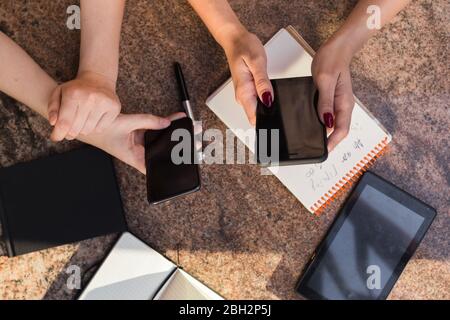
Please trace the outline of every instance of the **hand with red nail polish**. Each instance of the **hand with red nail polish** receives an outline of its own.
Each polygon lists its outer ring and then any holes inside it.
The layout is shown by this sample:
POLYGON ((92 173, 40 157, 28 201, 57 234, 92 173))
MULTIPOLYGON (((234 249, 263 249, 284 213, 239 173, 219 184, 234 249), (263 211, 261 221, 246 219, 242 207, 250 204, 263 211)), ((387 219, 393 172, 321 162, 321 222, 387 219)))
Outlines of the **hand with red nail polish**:
POLYGON ((260 99, 266 107, 271 107, 274 99, 273 89, 267 74, 267 59, 264 47, 259 39, 254 35, 243 29, 242 31, 229 38, 229 40, 224 47, 234 83, 236 99, 239 104, 243 106, 249 120, 252 125, 256 125, 256 112, 257 100, 260 99))
POLYGON ((261 42, 257 36, 249 32, 242 24, 227 0, 210 1, 198 0, 187 0, 203 21, 215 39, 225 51, 234 84, 236 101, 243 107, 252 126, 256 124, 256 110, 258 99, 270 108, 275 98, 273 89, 267 73, 267 59, 265 50, 261 42))
POLYGON ((321 119, 331 134, 328 139, 328 148, 331 152, 341 140, 346 137, 349 131, 351 121, 352 111, 355 103, 353 94, 350 71, 349 67, 352 55, 351 53, 346 53, 345 43, 340 44, 339 39, 332 38, 319 49, 314 58, 312 66, 312 73, 317 87, 319 91, 318 112, 321 119))

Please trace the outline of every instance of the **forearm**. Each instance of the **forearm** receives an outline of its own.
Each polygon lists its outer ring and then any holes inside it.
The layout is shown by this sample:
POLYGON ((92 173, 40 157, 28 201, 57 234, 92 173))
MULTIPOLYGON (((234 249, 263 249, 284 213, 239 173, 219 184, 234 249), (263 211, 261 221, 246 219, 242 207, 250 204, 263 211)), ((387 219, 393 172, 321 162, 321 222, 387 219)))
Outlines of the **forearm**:
POLYGON ((120 37, 122 21, 124 12, 125 0, 81 0, 81 34, 80 57, 79 74, 86 72, 94 72, 102 75, 106 77, 114 84, 114 89, 117 80, 118 72, 120 37))
MULTIPOLYGON (((26 105, 35 112, 48 120, 48 114, 47 110, 51 94, 57 86, 56 81, 49 76, 23 49, 5 35, 0 32, 0 90, 6 94, 26 105)), ((101 141, 96 137, 81 136, 79 140, 96 146, 101 148, 101 141)))
POLYGON ((390 22, 396 14, 397 15, 411 0, 360 0, 349 16, 346 21, 332 37, 332 40, 344 43, 348 54, 352 56, 362 48, 369 38, 375 34, 378 30, 377 28, 369 28, 368 21, 370 14, 368 11, 369 6, 376 5, 380 10, 380 27, 381 27, 390 22))
POLYGON ((21 48, 4 34, 0 32, 0 90, 10 96, 28 106, 34 111, 46 118, 48 117, 47 112, 48 101, 52 91, 57 85, 55 81, 21 48))
POLYGON ((229 46, 236 36, 239 36, 243 32, 247 32, 246 28, 241 23, 229 4, 227 0, 188 0, 193 8, 202 20, 217 42, 225 49, 229 46))

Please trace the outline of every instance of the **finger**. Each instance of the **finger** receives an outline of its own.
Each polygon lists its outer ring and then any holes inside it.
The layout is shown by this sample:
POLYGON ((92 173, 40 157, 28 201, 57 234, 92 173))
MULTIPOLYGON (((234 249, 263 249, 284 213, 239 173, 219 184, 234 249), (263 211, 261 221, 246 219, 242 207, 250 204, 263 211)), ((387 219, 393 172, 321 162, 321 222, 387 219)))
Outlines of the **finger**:
POLYGON ((87 119, 84 126, 80 132, 84 135, 88 135, 92 133, 94 131, 103 115, 106 113, 104 109, 100 108, 95 108, 97 109, 92 110, 87 119))
POLYGON ((243 107, 249 121, 251 125, 256 126, 256 117, 257 97, 257 93, 252 80, 245 77, 236 81, 236 87, 235 89, 237 102, 243 107))
POLYGON ((183 112, 177 112, 179 113, 175 113, 168 116, 167 119, 170 119, 168 120, 173 121, 181 119, 186 117, 186 114, 183 112))
POLYGON ((134 167, 143 174, 146 175, 145 153, 145 147, 142 145, 136 145, 135 148, 136 148, 134 152, 136 153, 135 161, 134 162, 133 167, 134 167))
POLYGON ((318 113, 321 120, 328 129, 333 128, 335 120, 334 119, 334 98, 337 82, 337 78, 332 77, 328 76, 318 76, 315 80, 319 92, 318 107, 318 113))
POLYGON ((72 127, 72 125, 76 115, 78 107, 75 101, 71 99, 65 98, 63 94, 57 120, 50 138, 54 141, 62 141, 67 135, 72 127))
POLYGON ((127 120, 132 130, 146 129, 151 130, 156 130, 163 129, 169 126, 171 122, 169 119, 149 114, 137 114, 133 115, 128 115, 127 120))
POLYGON ((114 100, 106 99, 100 106, 100 108, 102 108, 107 112, 102 115, 95 128, 96 133, 100 133, 102 132, 106 129, 111 126, 114 121, 120 113, 121 105, 119 100, 114 100))
POLYGON ((85 125, 88 118, 89 118, 90 114, 90 110, 91 109, 78 107, 77 110, 73 124, 66 137, 67 140, 73 140, 78 137, 85 125))
POLYGON ((350 129, 352 113, 353 108, 352 97, 343 102, 345 105, 340 106, 336 114, 336 118, 334 130, 328 139, 328 149, 330 153, 348 134, 350 129))
POLYGON ((256 112, 257 100, 255 95, 244 95, 239 98, 238 99, 239 103, 243 106, 245 112, 251 125, 254 126, 256 125, 256 112))
POLYGON ((267 107, 271 107, 273 102, 274 96, 274 91, 271 83, 268 76, 267 71, 267 60, 265 56, 257 59, 248 63, 249 68, 251 73, 252 73, 253 79, 257 94, 260 99, 267 107))
POLYGON ((248 67, 243 60, 235 64, 230 64, 232 76, 235 92, 235 98, 238 103, 243 107, 249 121, 253 126, 256 124, 256 114, 257 98, 257 94, 254 82, 253 77, 248 67))
POLYGON ((61 86, 57 86, 53 91, 50 97, 50 98, 48 106, 48 117, 50 125, 53 126, 56 124, 58 117, 58 113, 60 108, 61 102, 61 86))
POLYGON ((136 169, 143 174, 146 175, 146 169, 145 162, 143 161, 139 161, 141 162, 136 163, 136 169))
POLYGON ((95 128, 95 132, 100 133, 102 132, 112 125, 117 116, 115 113, 111 112, 106 112, 108 113, 104 113, 97 124, 95 128))

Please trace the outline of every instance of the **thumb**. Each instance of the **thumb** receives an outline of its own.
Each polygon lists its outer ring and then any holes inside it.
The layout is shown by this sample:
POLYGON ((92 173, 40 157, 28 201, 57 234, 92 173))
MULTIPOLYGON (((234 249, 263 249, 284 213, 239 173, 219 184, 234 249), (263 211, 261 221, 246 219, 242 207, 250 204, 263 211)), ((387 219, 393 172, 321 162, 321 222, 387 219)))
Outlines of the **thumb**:
POLYGON ((157 116, 150 114, 136 114, 134 115, 128 115, 127 118, 132 130, 146 129, 151 130, 158 130, 166 128, 170 125, 171 121, 169 119, 157 116))
POLYGON ((134 167, 140 172, 145 175, 146 175, 146 171, 145 154, 145 148, 146 147, 142 146, 137 147, 140 149, 139 152, 142 156, 138 157, 139 158, 134 161, 137 161, 133 164, 131 165, 134 167))
POLYGON ((173 121, 181 119, 186 117, 186 113, 182 112, 178 112, 173 114, 172 114, 167 117, 170 121, 173 121))
POLYGON ((259 97, 262 102, 268 107, 272 105, 274 98, 274 93, 273 88, 268 76, 267 71, 267 58, 260 58, 255 61, 248 64, 251 73, 253 77, 256 90, 259 97))
POLYGON ((57 86, 53 91, 50 97, 50 99, 48 105, 48 111, 47 109, 48 115, 48 119, 50 123, 51 126, 54 126, 56 123, 58 118, 60 106, 61 106, 61 86, 57 86))
POLYGON ((337 82, 337 79, 329 78, 323 78, 316 81, 316 84, 319 92, 318 105, 318 113, 321 120, 325 125, 326 127, 330 129, 334 127, 334 99, 337 82))

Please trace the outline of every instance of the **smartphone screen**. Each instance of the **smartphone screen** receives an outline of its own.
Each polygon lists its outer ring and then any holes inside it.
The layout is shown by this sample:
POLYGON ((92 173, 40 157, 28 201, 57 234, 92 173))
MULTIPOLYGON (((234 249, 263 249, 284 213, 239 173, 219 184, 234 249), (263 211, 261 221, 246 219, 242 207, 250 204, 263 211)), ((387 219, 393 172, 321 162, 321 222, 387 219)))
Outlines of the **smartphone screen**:
POLYGON ((200 187, 200 182, 199 167, 195 160, 196 155, 195 150, 193 121, 189 118, 184 118, 172 122, 168 128, 157 131, 147 131, 145 135, 146 162, 147 180, 147 187, 148 201, 152 204, 160 203, 173 198, 193 192, 198 191, 200 187))
POLYGON ((267 149, 268 156, 274 158, 274 153, 278 152, 278 161, 280 165, 287 164, 295 164, 316 163, 325 161, 328 155, 326 142, 327 140, 325 127, 320 120, 317 111, 317 107, 318 93, 314 85, 312 77, 304 77, 300 78, 296 78, 272 80, 275 96, 274 102, 271 107, 267 107, 260 102, 258 103, 257 112, 257 154, 259 163, 264 164, 263 157, 260 152, 267 149), (269 148, 261 148, 261 143, 266 143, 269 148), (277 138, 272 140, 275 131, 277 134, 277 138), (262 135, 262 130, 266 130, 266 135, 262 135), (277 149, 273 144, 277 142, 277 149))

